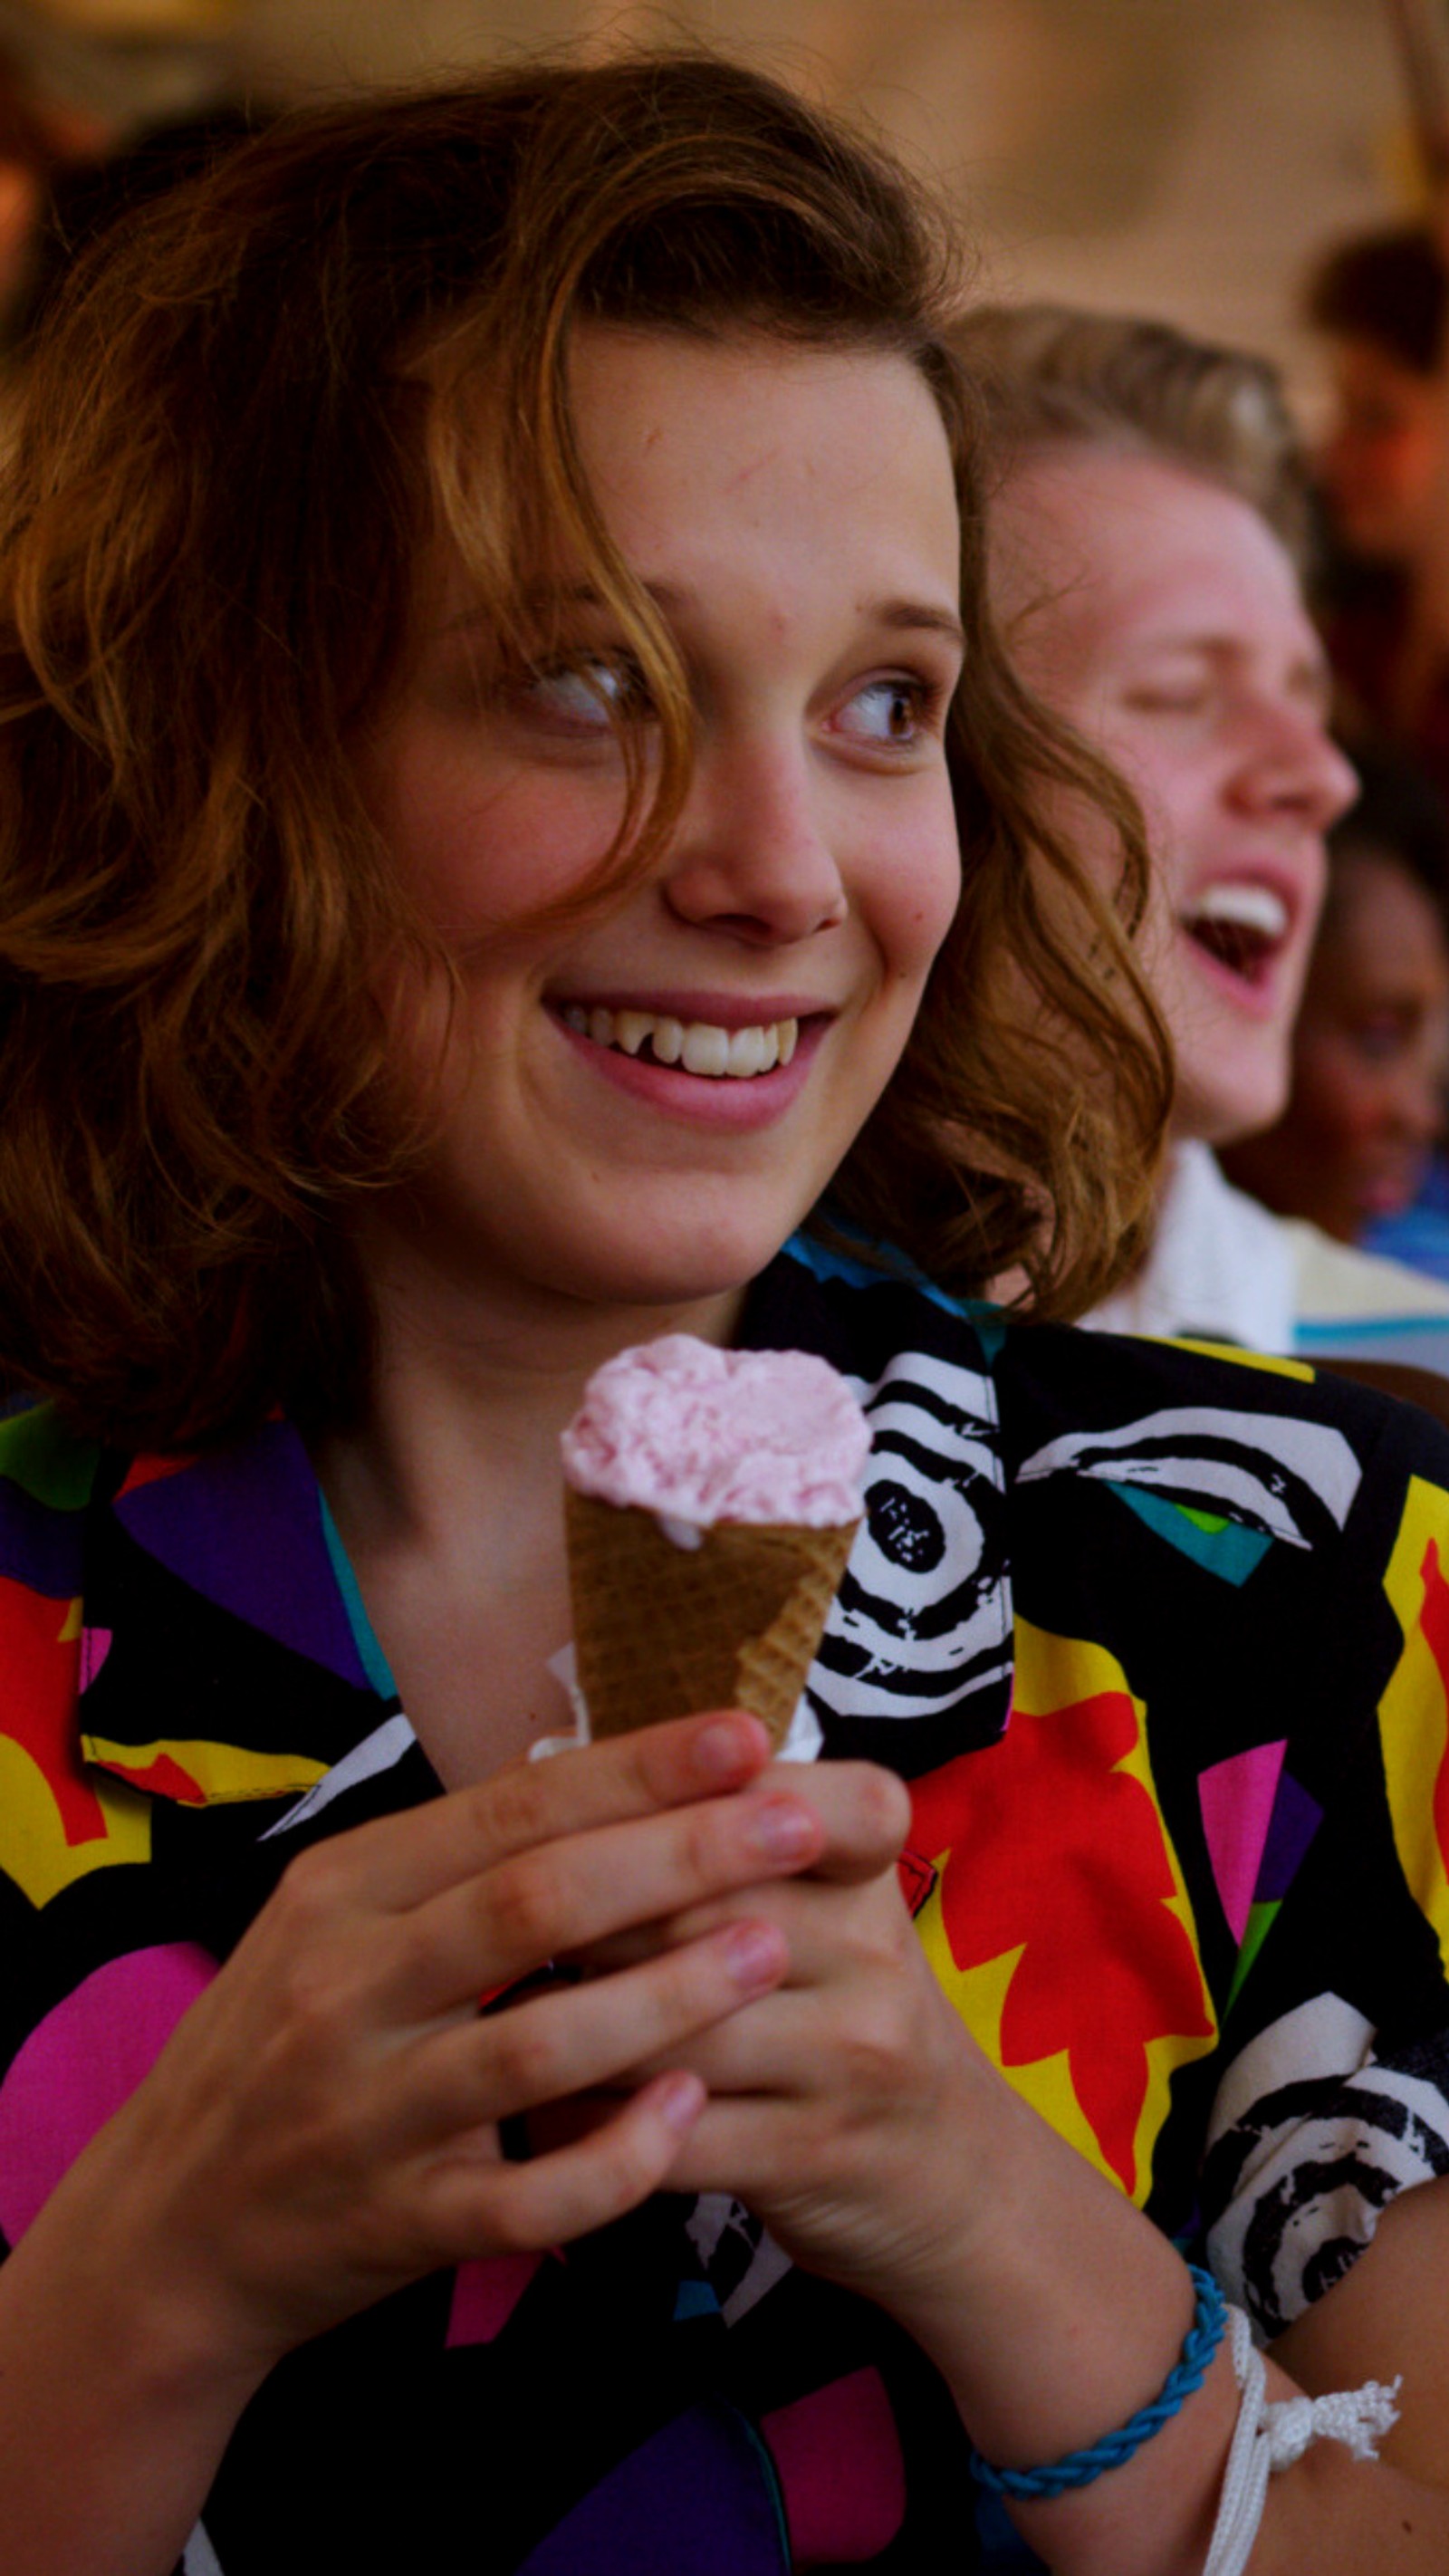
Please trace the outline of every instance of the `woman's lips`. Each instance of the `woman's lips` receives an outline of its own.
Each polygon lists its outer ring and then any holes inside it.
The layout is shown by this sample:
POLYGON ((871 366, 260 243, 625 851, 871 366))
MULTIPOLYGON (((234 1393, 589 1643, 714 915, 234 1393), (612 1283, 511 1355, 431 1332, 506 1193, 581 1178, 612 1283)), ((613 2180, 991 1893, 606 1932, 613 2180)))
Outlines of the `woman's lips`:
POLYGON ((806 1083, 816 1053, 833 1021, 827 1012, 775 1022, 756 1020, 726 1031, 718 1021, 680 1021, 677 1016, 563 1004, 549 1011, 559 1032, 592 1073, 635 1100, 692 1123, 744 1131, 768 1125, 791 1106, 806 1083), (655 1036, 662 1038, 666 1061, 654 1053, 655 1036), (642 1020, 655 1024, 641 1032, 635 1024, 642 1020), (768 1062, 774 1036, 774 1063, 768 1062), (690 1070, 690 1058, 702 1069, 690 1070))
POLYGON ((734 1024, 646 1009, 570 1003, 563 1006, 562 1017, 575 1033, 588 1036, 596 1045, 615 1048, 631 1058, 641 1057, 706 1078, 751 1079, 792 1061, 798 1041, 800 1023, 794 1015, 734 1024))

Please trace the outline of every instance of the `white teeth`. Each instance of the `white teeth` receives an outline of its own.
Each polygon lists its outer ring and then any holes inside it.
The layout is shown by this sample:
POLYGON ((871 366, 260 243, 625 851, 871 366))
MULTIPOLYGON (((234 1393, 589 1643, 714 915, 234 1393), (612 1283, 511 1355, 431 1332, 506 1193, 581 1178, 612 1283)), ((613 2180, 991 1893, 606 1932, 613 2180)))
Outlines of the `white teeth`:
POLYGON ((631 1009, 614 1011, 602 1006, 565 1005, 560 1014, 567 1026, 602 1047, 617 1047, 636 1058, 648 1040, 654 1061, 667 1066, 681 1064, 692 1074, 709 1078, 747 1079, 792 1062, 798 1042, 798 1020, 754 1024, 732 1031, 707 1023, 682 1024, 677 1018, 631 1009))
POLYGON ((725 1071, 730 1078, 741 1079, 754 1076, 762 1069, 765 1043, 765 1031, 759 1027, 748 1027, 731 1034, 728 1043, 725 1071))
POLYGON ((1279 941, 1287 935, 1290 925, 1288 909, 1282 898, 1265 886, 1240 881, 1208 886, 1193 902, 1187 920, 1225 923, 1255 931, 1268 941, 1279 941))
POLYGON ((650 1014, 625 1010, 614 1015, 614 1042, 632 1057, 637 1055, 655 1023, 650 1014))
POLYGON ((719 1077, 727 1071, 730 1048, 729 1034, 721 1028, 705 1024, 693 1023, 683 1032, 682 1061, 686 1070, 694 1074, 719 1077))

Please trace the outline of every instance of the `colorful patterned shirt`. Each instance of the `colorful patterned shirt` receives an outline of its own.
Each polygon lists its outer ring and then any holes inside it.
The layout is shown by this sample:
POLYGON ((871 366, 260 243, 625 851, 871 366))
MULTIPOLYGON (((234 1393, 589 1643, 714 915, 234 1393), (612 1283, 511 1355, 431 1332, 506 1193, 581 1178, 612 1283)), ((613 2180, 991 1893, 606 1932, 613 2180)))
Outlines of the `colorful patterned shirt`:
MULTIPOLYGON (((1020 1326, 796 1245, 752 1292, 743 1339, 819 1350, 854 1381, 874 1425, 867 1516, 809 1682, 825 1756, 882 1760, 910 1782, 915 1822, 901 1876, 931 1968, 978 2041, 1040 2113, 1179 2242, 1202 2252, 1269 2338, 1340 2276, 1394 2193, 1449 2169, 1449 1441, 1425 1418, 1286 1362, 1020 1326)), ((968 2473, 966 2438, 939 2378, 874 2306, 793 2269, 738 2201, 661 2196, 618 2225, 551 2253, 476 2261, 424 2280, 289 2356, 240 2420, 183 2563, 190 2576, 378 2576, 464 2564, 485 2576, 782 2576, 792 2569, 1034 2566, 968 2473)), ((196 1460, 114 1458, 67 1437, 45 1408, 0 1424, 0 2229, 13 2244, 88 2136, 125 2099, 304 1843, 439 1794, 383 1665, 300 1437, 281 1419, 196 1460)))

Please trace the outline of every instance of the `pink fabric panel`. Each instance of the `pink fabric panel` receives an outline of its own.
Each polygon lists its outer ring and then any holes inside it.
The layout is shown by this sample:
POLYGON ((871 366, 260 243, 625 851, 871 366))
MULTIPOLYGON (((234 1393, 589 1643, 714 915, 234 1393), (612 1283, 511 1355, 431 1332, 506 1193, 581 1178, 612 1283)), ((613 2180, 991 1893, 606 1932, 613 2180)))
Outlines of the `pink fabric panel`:
POLYGON ((1287 1745, 1282 1741, 1256 1747, 1215 1764, 1199 1776, 1199 1795, 1205 1835, 1223 1910, 1236 1941, 1243 1939, 1272 1818, 1274 1804, 1287 1745))
POLYGON ((867 2562, 889 2546, 904 2521, 906 2498, 904 2468, 895 2421, 883 2382, 875 2368, 865 2368, 763 2418, 761 2429, 776 2464, 784 2494, 795 2567, 867 2562))
POLYGON ((0 2086, 0 2227, 12 2245, 30 2223, 72 2162, 145 2077, 179 2020, 216 1974, 217 1962, 196 1944, 175 1944, 139 1950, 106 1963, 56 2006, 26 2040, 0 2086))
POLYGON ((82 1692, 88 1690, 100 1672, 109 1654, 113 1639, 113 1632, 109 1629, 87 1625, 82 1628, 80 1643, 80 1688, 82 1692))
POLYGON ((446 2339, 448 2347, 491 2342, 503 2328, 545 2258, 540 2252, 523 2252, 465 2262, 458 2268, 446 2339))

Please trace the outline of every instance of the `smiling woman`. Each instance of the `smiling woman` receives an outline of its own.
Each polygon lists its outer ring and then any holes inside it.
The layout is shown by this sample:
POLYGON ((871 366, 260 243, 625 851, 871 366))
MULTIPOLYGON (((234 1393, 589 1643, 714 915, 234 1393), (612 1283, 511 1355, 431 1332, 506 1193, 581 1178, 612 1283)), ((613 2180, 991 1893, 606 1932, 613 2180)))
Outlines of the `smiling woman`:
POLYGON ((760 340, 642 339, 596 327, 580 335, 570 370, 582 463, 611 538, 668 625, 693 698, 691 775, 665 865, 601 918, 561 923, 548 902, 577 888, 622 826, 627 784, 613 702, 596 675, 623 667, 624 637, 597 602, 550 610, 551 669, 525 681, 479 668, 476 629, 422 603, 415 664, 359 751, 364 796, 405 882, 456 954, 442 1118, 423 1174, 367 1214, 366 1236, 396 1279, 404 1262, 529 1299, 542 1288, 632 1304, 685 1297, 730 1300, 824 1192, 899 1061, 959 897, 960 863, 944 735, 961 662, 956 501, 947 428, 920 371, 901 357, 786 348, 760 340))
MULTIPOLYGON (((7 2576, 378 2576, 465 2563, 485 2576, 783 2576, 787 2566, 1046 2563, 1070 2576, 1195 2576, 1212 2537, 1234 2421, 1254 2441, 1263 2394, 1215 2273, 1311 2390, 1405 2369, 1385 2466, 1336 2451, 1277 2479, 1254 2566, 1425 2576, 1449 2547, 1440 2276, 1449 2156, 1449 1854, 1432 1830, 1449 1466, 1429 1427, 1298 1375, 1009 1323, 971 1294, 1012 1261, 1065 1313, 1131 1260, 1168 1097, 1165 1050, 1130 947, 1147 861, 1129 790, 1012 675, 986 604, 976 407, 945 346, 951 273, 937 219, 891 166, 775 85, 713 58, 648 54, 314 112, 280 124, 93 248, 36 353, 0 528, 0 1367, 44 1399, 0 1425, 0 2502, 7 2576), (560 1436, 602 1361, 680 1332, 733 1384, 732 1353, 793 1347, 832 1361, 870 1422, 864 1517, 789 1733, 785 1764, 749 1709, 706 1709, 525 1761, 568 1721, 560 1436)), ((1272 869, 1227 864, 1191 887, 1197 949, 1249 988, 1291 902, 1272 869)), ((1313 734, 1291 616, 1269 636, 1276 735, 1313 734)), ((635 1648, 642 1697, 689 1622, 635 1648)), ((1213 2576, 1245 2563, 1224 2521, 1213 2576)))
MULTIPOLYGON (((359 1278, 352 1213, 430 1152, 428 1080, 399 1089, 383 996, 401 976, 437 1038, 464 934, 500 904, 555 929, 649 872, 680 816, 695 753, 691 838, 810 832, 808 807, 847 794, 869 829, 941 797, 948 754, 968 857, 967 894, 899 1078, 839 1175, 836 1206, 869 1234, 887 1176, 896 1234, 927 1267, 969 1289, 1024 1254, 1049 1312, 1130 1245, 1162 1097, 1161 1049, 1110 911, 1081 883, 1034 782, 1053 776, 1107 802, 1125 835, 1128 913, 1141 857, 1116 788, 1018 692, 967 598, 967 686, 953 695, 959 636, 954 478, 971 470, 967 418, 928 319, 949 294, 950 251, 936 228, 903 233, 889 192, 862 215, 825 166, 799 239, 765 135, 717 213, 685 217, 683 134, 648 178, 615 173, 593 122, 550 169, 539 138, 564 108, 524 77, 499 91, 497 161, 467 98, 419 101, 359 177, 349 114, 286 130, 123 230, 81 273, 36 371, 10 526, 18 643, 0 687, 22 709, 41 674, 48 704, 5 738, 22 766, 59 739, 93 741, 95 768, 54 764, 55 844, 12 830, 14 1014, 1 1148, 31 1209, 0 1264, 0 1347, 15 1373, 124 1437, 204 1436, 278 1395, 329 1411, 352 1405, 376 1305, 359 1278), (731 516, 757 561, 739 561, 734 609, 788 638, 804 563, 821 594, 789 685, 808 696, 809 790, 759 752, 721 789, 746 710, 714 689, 722 640, 696 627, 732 546, 731 516), (98 1148, 47 1114, 35 1047, 95 1064, 98 1148), (496 797, 519 818, 516 863, 473 874, 456 809, 496 797), (677 562, 630 560, 656 503, 693 530, 677 562), (1004 947, 1045 1008, 1029 1043, 998 1000, 1004 947), (385 851, 388 800, 437 842, 424 873, 385 851), (70 1030, 22 998, 55 970, 85 1002, 70 1030), (1078 1105, 1073 1151, 1061 1150, 1059 1044, 1070 1020, 1078 1105), (55 864, 85 815, 99 855, 85 895, 55 864), (770 403, 783 448, 751 441, 744 387, 770 403), (760 582, 767 519, 783 551, 778 598, 760 582), (609 406, 628 386, 636 456, 611 433, 609 406), (133 495, 124 514, 88 511, 101 476, 133 495), (79 370, 107 394, 82 423, 68 397, 79 370), (291 266, 315 200, 326 210, 314 259, 291 266), (512 187, 552 249, 510 231, 512 187), (1081 959, 1116 954, 1116 992, 1081 959), (147 638, 144 656, 117 661, 117 633, 147 638), (635 334, 657 319, 669 340, 644 353, 635 334)), ((733 77, 679 66, 692 97, 706 156, 733 77)), ((848 1013, 805 1009, 811 1047, 839 1020, 821 1071, 853 1049, 848 1013)), ((939 881, 915 928, 907 985, 943 932, 939 881)), ((718 858, 703 846, 690 871, 709 901, 718 858)), ((757 968, 772 1023, 778 963, 757 968)), ((883 1049, 849 1096, 885 1081, 883 1049)))

